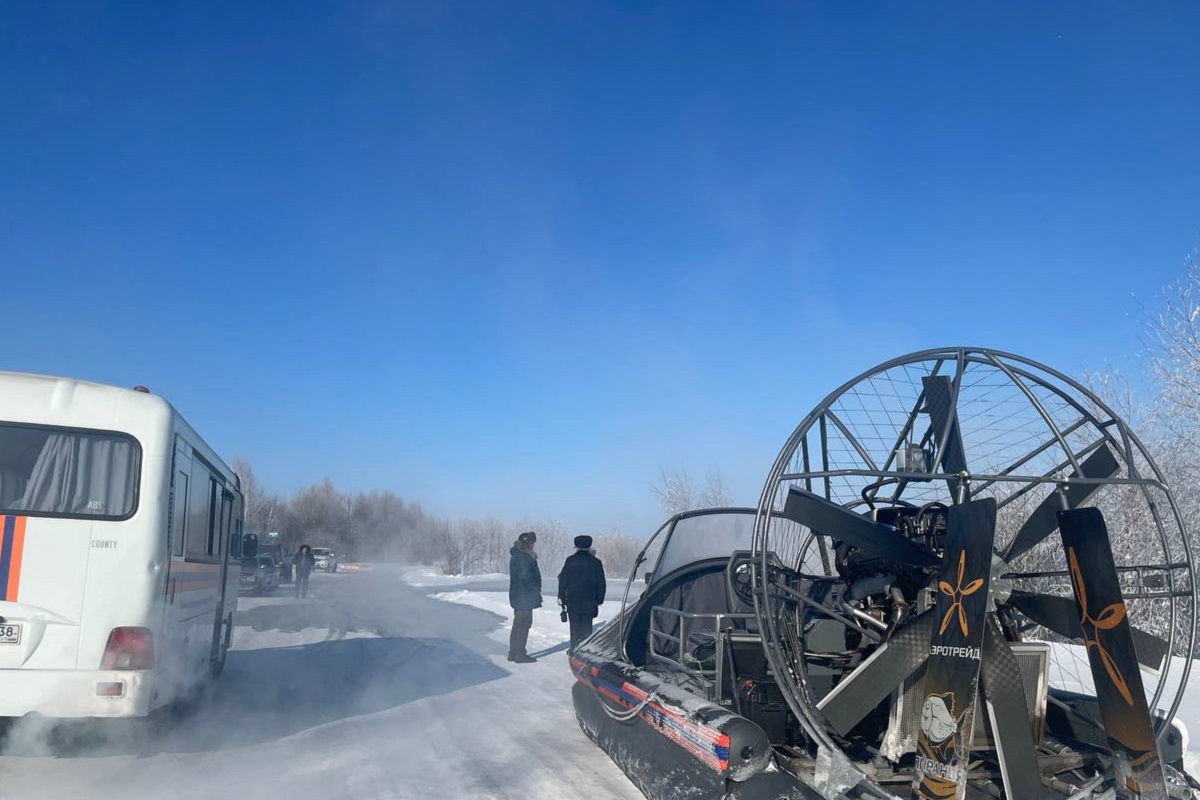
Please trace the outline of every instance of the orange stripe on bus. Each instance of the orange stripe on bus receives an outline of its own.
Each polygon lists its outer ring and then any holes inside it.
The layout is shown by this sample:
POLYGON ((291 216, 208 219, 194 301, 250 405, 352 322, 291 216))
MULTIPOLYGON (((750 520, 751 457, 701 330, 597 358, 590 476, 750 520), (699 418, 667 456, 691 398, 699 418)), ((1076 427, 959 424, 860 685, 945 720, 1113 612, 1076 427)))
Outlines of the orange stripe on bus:
POLYGON ((16 517, 15 521, 10 565, 5 595, 5 599, 10 602, 16 602, 18 598, 27 517, 16 517))

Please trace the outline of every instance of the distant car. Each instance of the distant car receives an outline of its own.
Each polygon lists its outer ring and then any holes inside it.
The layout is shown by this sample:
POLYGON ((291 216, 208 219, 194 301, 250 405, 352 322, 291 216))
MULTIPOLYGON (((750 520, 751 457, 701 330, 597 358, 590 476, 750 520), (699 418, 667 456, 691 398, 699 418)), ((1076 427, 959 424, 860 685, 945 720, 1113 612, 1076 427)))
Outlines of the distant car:
POLYGON ((258 551, 260 555, 264 554, 272 557, 278 569, 279 582, 284 583, 289 583, 293 581, 292 570, 292 553, 287 550, 283 544, 270 544, 264 545, 260 544, 258 551))
POLYGON ((312 552, 315 562, 314 569, 334 573, 337 571, 339 562, 335 552, 328 548, 313 547, 312 552))
POLYGON ((244 591, 249 591, 256 596, 277 590, 279 586, 279 572, 272 555, 261 554, 255 557, 242 559, 240 589, 244 591))

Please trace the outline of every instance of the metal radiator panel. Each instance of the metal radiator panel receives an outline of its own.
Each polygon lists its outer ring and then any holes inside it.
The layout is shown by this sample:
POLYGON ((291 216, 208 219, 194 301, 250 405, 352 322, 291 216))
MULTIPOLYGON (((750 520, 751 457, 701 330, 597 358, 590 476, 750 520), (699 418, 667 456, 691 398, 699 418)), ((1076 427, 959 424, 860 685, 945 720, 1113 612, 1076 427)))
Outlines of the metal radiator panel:
MULTIPOLYGON (((880 750, 884 756, 894 761, 905 754, 915 752, 923 701, 922 686, 926 668, 923 664, 893 696, 893 704, 888 728, 880 750)), ((1034 742, 1040 745, 1044 734, 1045 712, 1048 689, 1048 669, 1050 644, 1042 642, 1021 642, 1009 644, 1017 660, 1021 673, 1034 742)), ((994 749, 995 745, 988 727, 985 709, 981 709, 977 696, 974 718, 973 750, 994 749)))

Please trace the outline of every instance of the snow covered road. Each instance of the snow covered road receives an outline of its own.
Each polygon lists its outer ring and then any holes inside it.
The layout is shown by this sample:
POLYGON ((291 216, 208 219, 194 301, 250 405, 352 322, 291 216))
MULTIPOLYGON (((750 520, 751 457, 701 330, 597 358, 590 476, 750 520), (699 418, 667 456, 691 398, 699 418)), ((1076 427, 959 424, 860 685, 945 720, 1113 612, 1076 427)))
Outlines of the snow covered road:
POLYGON ((542 629, 540 644, 551 652, 537 664, 515 665, 506 662, 500 618, 486 611, 429 596, 446 588, 415 588, 404 584, 393 570, 380 570, 355 574, 314 575, 310 600, 296 601, 287 596, 242 601, 240 623, 225 674, 184 718, 68 724, 49 734, 44 725, 17 723, 0 760, 0 797, 38 800, 229 797, 234 795, 277 796, 290 800, 411 798, 640 799, 641 795, 577 727, 570 702, 571 675, 553 629, 542 629))

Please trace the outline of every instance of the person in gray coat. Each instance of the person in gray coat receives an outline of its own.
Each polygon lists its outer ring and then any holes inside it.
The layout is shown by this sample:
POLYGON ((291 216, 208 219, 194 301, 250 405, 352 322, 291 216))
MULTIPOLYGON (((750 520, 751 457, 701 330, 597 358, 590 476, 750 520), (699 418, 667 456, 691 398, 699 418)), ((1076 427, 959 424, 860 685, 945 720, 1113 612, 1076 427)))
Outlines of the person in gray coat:
POLYGON ((293 576, 296 598, 306 598, 310 575, 316 563, 309 544, 303 544, 292 558, 293 576))
POLYGON ((509 576, 510 580, 509 594, 511 606, 514 610, 514 619, 510 635, 508 661, 519 663, 530 663, 537 660, 527 653, 528 634, 532 625, 532 610, 542 605, 542 580, 535 551, 536 535, 532 530, 521 534, 510 550, 509 576))

